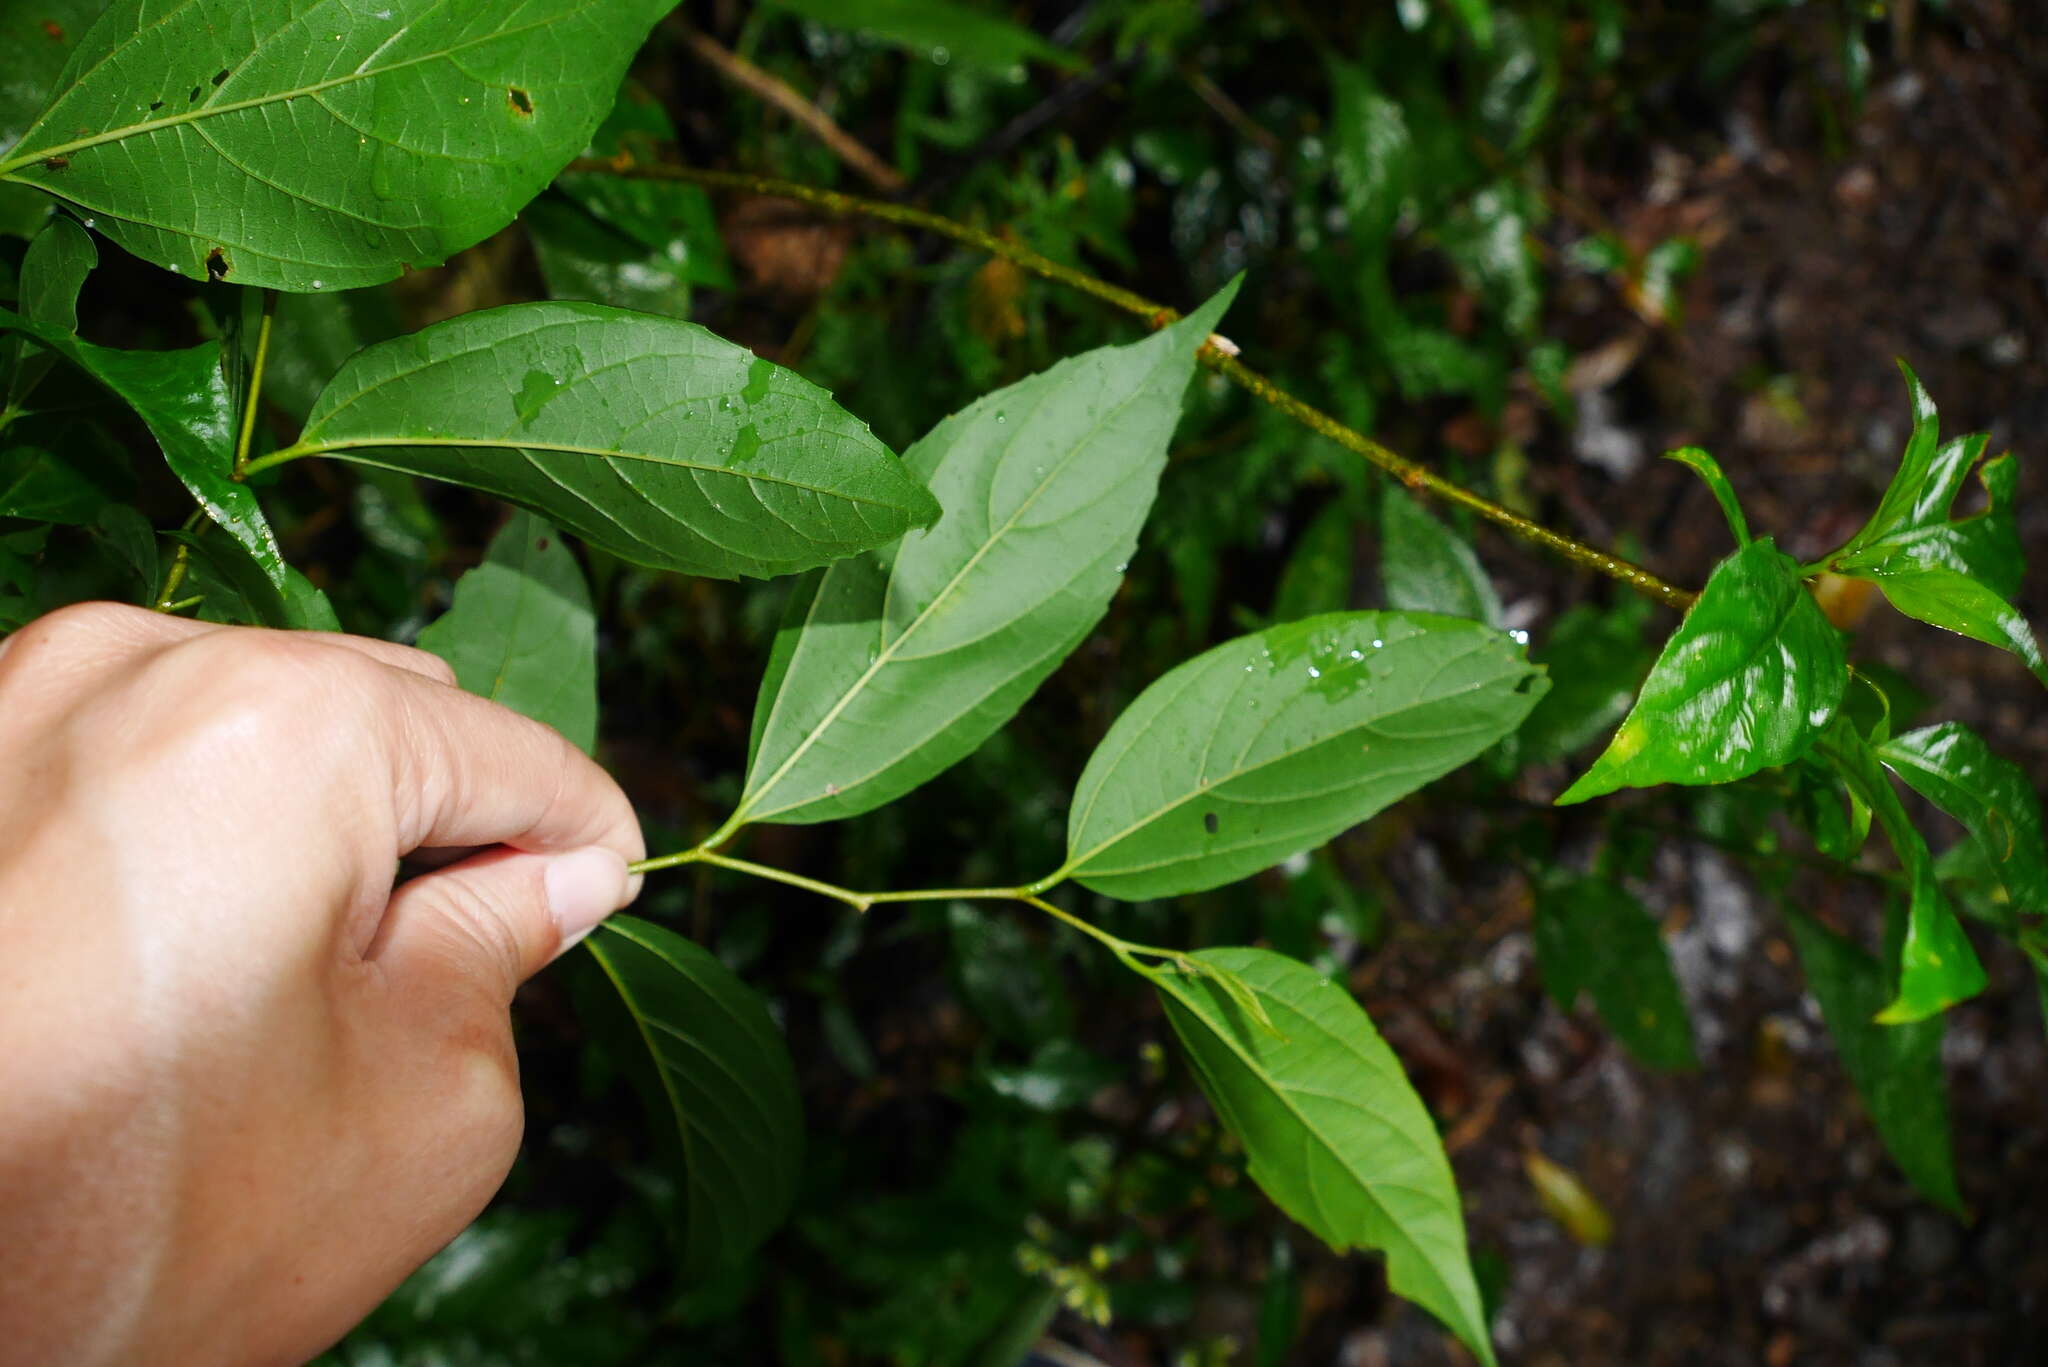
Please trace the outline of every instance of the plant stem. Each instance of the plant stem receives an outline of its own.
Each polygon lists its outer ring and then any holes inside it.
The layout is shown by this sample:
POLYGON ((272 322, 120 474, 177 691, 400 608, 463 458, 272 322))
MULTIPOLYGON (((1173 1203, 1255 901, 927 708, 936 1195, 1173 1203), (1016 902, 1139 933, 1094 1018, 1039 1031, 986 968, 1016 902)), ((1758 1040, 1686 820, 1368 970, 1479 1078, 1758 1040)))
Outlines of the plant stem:
POLYGON ((707 843, 692 849, 630 863, 628 872, 640 874, 692 864, 704 864, 796 887, 843 903, 863 913, 875 904, 954 900, 1003 900, 1026 904, 1078 930, 1110 948, 1126 965, 1143 972, 1132 956, 1141 955, 1176 961, 1183 959, 1182 952, 1138 944, 1122 939, 1036 895, 1043 886, 1021 887, 947 888, 868 892, 858 891, 755 862, 715 853, 707 843))
MULTIPOLYGON (((174 602, 174 595, 186 576, 190 564, 191 546, 180 540, 173 555, 173 560, 153 605, 155 611, 168 613, 189 605, 185 602, 174 602)), ((202 534, 207 522, 201 510, 194 509, 180 529, 195 536, 202 534)))
POLYGON ((251 372, 248 394, 237 443, 232 471, 233 477, 239 479, 247 474, 250 462, 249 454, 260 405, 277 295, 274 290, 264 290, 256 349, 251 372))
POLYGON ((311 454, 319 454, 318 450, 301 445, 293 445, 250 460, 235 470, 233 478, 240 480, 259 472, 311 454))
MULTIPOLYGON (((859 216, 907 228, 935 233, 1003 258, 1029 272, 1077 290, 1141 318, 1157 329, 1179 320, 1181 313, 985 230, 918 208, 763 176, 667 164, 640 164, 623 154, 615 158, 578 160, 566 168, 572 172, 607 173, 629 178, 677 180, 710 188, 792 199, 837 216, 859 216)), ((1696 596, 1622 558, 1570 538, 1483 497, 1402 456, 1290 393, 1266 376, 1245 365, 1213 337, 1199 352, 1200 362, 1318 434, 1354 452, 1408 488, 1453 503, 1581 567, 1606 575, 1668 606, 1685 610, 1696 596)))

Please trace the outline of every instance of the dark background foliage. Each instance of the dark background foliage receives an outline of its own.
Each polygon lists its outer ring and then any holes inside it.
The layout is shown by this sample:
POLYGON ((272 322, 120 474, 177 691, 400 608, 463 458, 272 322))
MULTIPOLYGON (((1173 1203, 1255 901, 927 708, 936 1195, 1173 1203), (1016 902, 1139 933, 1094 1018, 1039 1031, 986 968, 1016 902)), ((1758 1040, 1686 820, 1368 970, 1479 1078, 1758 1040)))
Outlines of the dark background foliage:
MULTIPOLYGON (((2048 546, 2048 485, 2031 450, 2048 411, 2048 37, 2017 3, 1341 4, 1101 0, 998 7, 1072 59, 1009 64, 902 46, 775 7, 687 4, 635 64, 635 80, 675 127, 660 156, 876 194, 840 157, 705 56, 705 37, 811 102, 902 177, 894 193, 1184 308, 1246 271, 1226 332, 1258 367, 1375 437, 1571 534, 1695 587, 1728 544, 1707 489, 1658 452, 1693 443, 1719 454, 1759 531, 1811 559, 1855 529, 1889 474, 1909 421, 1892 357, 1908 358, 1951 421, 2022 453, 2021 540, 2048 546), (1404 183, 1385 155, 1392 128, 1410 140, 1404 183)), ((1159 943, 1265 942, 1342 976, 1379 1022, 1445 1129, 1506 1360, 1524 1363, 2001 1363, 2027 1359, 2046 1295, 2042 1022, 2024 962, 1985 940, 1993 990, 1952 1013, 1944 1047, 1967 1223, 1915 1196, 1886 1157, 1803 990, 1783 905, 1873 943, 1882 909, 1873 882, 1819 866, 1760 781, 1710 793, 1655 789, 1561 811, 1547 805, 1574 772, 1566 757, 1531 745, 1486 759, 1306 859, 1236 887, 1168 904, 1083 906, 1112 930, 1159 943), (1623 877, 1665 927, 1702 1067, 1668 1074, 1640 1065, 1588 1010, 1562 1012, 1543 995, 1530 927, 1543 869, 1599 867, 1623 877), (1538 1198, 1526 1155, 1561 1164, 1613 1222, 1604 1248, 1538 1198)), ((710 1285, 674 1285, 662 1225, 675 1195, 560 973, 533 983, 520 1007, 530 1106, 527 1158, 492 1212, 336 1353, 344 1362, 990 1362, 1048 1332, 1076 1362, 1434 1363, 1465 1360, 1424 1315, 1389 1298, 1372 1260, 1333 1257, 1258 1198, 1179 1063, 1152 997, 1069 936, 982 906, 842 907, 703 868, 652 878, 640 909, 708 945, 771 999, 797 1056, 811 1135, 797 1216, 756 1258, 710 1285)), ((977 252, 756 195, 720 193, 683 230, 688 259, 654 258, 557 189, 497 238, 384 290, 284 302, 272 386, 281 438, 336 360, 360 342, 473 308, 560 292, 680 312, 812 377, 898 449, 973 396, 1142 325, 977 252)), ((1358 459, 1203 375, 1126 588, 1105 623, 1006 731, 941 781, 847 824, 756 830, 749 856, 863 887, 969 884, 1031 876, 1058 863, 1065 796, 1092 742, 1143 684, 1204 646, 1280 615, 1381 602, 1376 479, 1358 459)), ((782 587, 658 576, 593 555, 603 665, 601 753, 642 809, 652 849, 680 848, 729 811, 782 587)), ((290 558, 330 591, 348 628, 406 639, 436 613, 500 515, 486 499, 313 464, 264 495, 290 558)), ((1910 679, 1929 719, 1969 720, 2038 780, 2048 775, 2048 715, 2021 664, 1845 591, 1829 610, 1857 631, 1852 656, 1910 679)), ((1543 658, 1568 610, 1612 633, 1605 669, 1630 682, 1673 619, 1488 528, 1468 529, 1506 612, 1543 658)), ((210 304, 107 246, 79 310, 96 341, 182 345, 215 326, 210 304)), ((2037 566, 2019 600, 2038 620, 2048 598, 2037 566)))

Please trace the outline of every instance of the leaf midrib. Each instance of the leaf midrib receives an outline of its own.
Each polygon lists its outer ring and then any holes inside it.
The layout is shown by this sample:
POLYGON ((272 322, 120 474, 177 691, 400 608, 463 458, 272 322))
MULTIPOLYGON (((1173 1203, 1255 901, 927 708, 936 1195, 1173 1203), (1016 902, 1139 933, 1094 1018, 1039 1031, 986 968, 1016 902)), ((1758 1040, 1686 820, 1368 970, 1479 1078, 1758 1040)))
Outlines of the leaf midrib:
POLYGON ((507 437, 471 438, 392 437, 352 437, 298 444, 297 456, 326 455, 342 456, 351 449, 422 447, 487 450, 521 450, 635 461, 726 476, 745 482, 777 484, 826 497, 901 513, 912 511, 899 505, 785 477, 647 452, 622 450, 569 443, 524 440, 507 437))
MULTIPOLYGON (((1154 982, 1163 990, 1171 992, 1194 1018, 1201 1021, 1210 1034, 1235 1055, 1248 1072, 1277 1097, 1307 1135, 1311 1135, 1379 1213, 1389 1229, 1397 1232, 1414 1256, 1428 1269, 1452 1305, 1458 1308, 1461 1318, 1469 1313, 1452 1286, 1436 1270, 1431 1259, 1385 1205, 1368 1182, 1346 1161, 1340 1149, 1307 1117, 1290 1092, 1252 1058, 1231 1033, 1217 1027, 1200 1008, 1172 980, 1161 977, 1154 982)), ((1322 1032, 1350 1054, 1369 1066, 1370 1061, 1338 1036, 1291 1001, 1284 1001, 1270 991, 1263 994, 1322 1032)), ((1260 990, 1247 981, 1246 986, 1256 993, 1260 990)), ((1347 1241, 1355 1247, 1360 1240, 1347 1241)))

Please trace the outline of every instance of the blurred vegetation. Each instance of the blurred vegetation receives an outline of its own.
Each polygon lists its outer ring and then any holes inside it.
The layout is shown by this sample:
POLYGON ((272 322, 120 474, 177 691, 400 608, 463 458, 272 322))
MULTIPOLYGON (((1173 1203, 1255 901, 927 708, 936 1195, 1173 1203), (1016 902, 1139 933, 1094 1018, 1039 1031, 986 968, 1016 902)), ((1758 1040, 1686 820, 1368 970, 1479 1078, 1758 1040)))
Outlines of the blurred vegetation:
MULTIPOLYGON (((1046 4, 705 0, 661 25, 591 155, 728 168, 922 206, 1184 309, 1247 272, 1225 334, 1293 393, 1498 501, 1698 585, 1708 562, 1674 498, 1631 507, 1614 497, 1632 468, 1612 382, 1681 329, 1715 224, 1648 212, 1617 222, 1606 186, 1654 196, 1654 148, 1687 141, 1759 62, 1790 71, 1826 150, 1851 126, 1916 6, 1780 2, 1098 0, 1046 4)), ((1457 1352, 1385 1293, 1372 1262, 1335 1260, 1259 1198, 1179 1062, 1149 992, 1063 930, 967 904, 845 909, 701 867, 650 880, 639 910, 705 944, 768 996, 797 1058, 811 1134, 798 1213, 759 1255, 703 1284, 674 1276, 675 1186, 644 1144, 641 1112, 557 974, 531 984, 518 1012, 530 1110, 526 1155, 495 1207, 332 1354, 339 1364, 1019 1362, 1047 1330, 1109 1363, 1332 1362, 1352 1328, 1388 1320, 1400 1362, 1457 1352)), ((1558 687, 1510 743, 1323 851, 1215 894, 1134 906, 1083 896, 1079 910, 1117 934, 1160 944, 1267 943, 1398 1007, 1382 1025, 1460 1149, 1484 1136, 1517 1040, 1404 1004, 1402 974, 1465 965, 1544 902, 1595 891, 1621 917, 1590 997, 1644 1065, 1693 1067, 1697 1053, 1652 921, 1633 901, 1671 838, 1725 849, 1768 891, 1828 885, 1825 901, 1881 897, 1883 880, 1817 872, 1775 814, 1789 801, 1824 842, 1826 817, 1791 772, 1708 793, 1658 792, 1616 813, 1546 806, 1625 709, 1672 614, 1454 516, 1449 538, 1354 456, 1206 373, 1198 376, 1155 510, 1112 615, 1010 725, 962 765, 900 802, 845 824, 755 830, 749 855, 860 888, 977 884, 1060 863, 1065 797, 1092 742, 1146 682, 1225 636, 1313 612, 1465 594, 1469 613, 1527 633, 1558 687), (1458 1061, 1444 1035, 1481 1039, 1486 1065, 1458 1061)), ((513 299, 589 298, 696 320, 815 380, 898 450, 970 399, 1087 348, 1142 335, 1135 320, 982 252, 769 197, 570 172, 505 231, 447 264, 372 291, 282 297, 268 391, 284 434, 348 352, 426 322, 513 299)), ((598 751, 639 803, 654 851, 694 842, 738 796, 754 689, 787 588, 649 573, 592 551, 604 703, 598 751)), ((480 557, 499 511, 487 499, 372 471, 313 464, 264 494, 288 557, 330 595, 345 629, 410 640, 446 606, 453 577, 480 557)), ((110 250, 80 309, 106 340, 176 344, 240 324, 110 250)), ((1605 1243, 1611 1219, 1577 1177, 1530 1146, 1522 1219, 1546 1208, 1571 1239, 1605 1243)), ((1491 1296, 1514 1275, 1492 1216, 1474 1225, 1491 1296)), ((1941 678, 1883 682, 1899 730, 1941 678)), ((1542 956, 1593 929, 1536 923, 1542 956)), ((177 518, 179 491, 146 483, 140 498, 177 518)), ((1766 375, 1752 389, 1785 413, 1798 398, 1766 375)), ((42 442, 101 439, 54 417, 42 442)), ((1527 1138, 1490 1136, 1518 1167, 1527 1138)), ((1926 3, 1924 25, 1966 22, 1926 3)))

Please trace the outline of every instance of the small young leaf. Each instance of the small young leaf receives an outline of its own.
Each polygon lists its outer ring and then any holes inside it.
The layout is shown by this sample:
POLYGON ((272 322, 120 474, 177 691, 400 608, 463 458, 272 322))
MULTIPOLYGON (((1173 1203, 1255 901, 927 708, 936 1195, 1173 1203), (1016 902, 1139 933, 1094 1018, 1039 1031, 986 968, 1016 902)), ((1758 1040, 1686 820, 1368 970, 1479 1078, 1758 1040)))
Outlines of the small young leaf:
POLYGON ((2025 773, 2015 763, 1993 753, 1979 736, 1961 723, 1947 722, 1899 736, 1877 747, 1877 757, 1917 792, 1964 825, 1990 873, 2003 886, 2008 904, 2019 914, 2048 913, 2048 848, 2040 803, 2025 773))
POLYGON ((939 524, 878 555, 850 557, 824 570, 788 645, 778 636, 776 659, 756 704, 759 734, 738 816, 749 821, 812 822, 855 815, 892 800, 968 755, 1009 719, 1101 618, 1120 583, 1153 498, 1198 349, 1236 290, 1232 285, 1181 322, 1134 344, 1096 349, 985 397, 942 422, 903 456, 947 511, 939 524))
POLYGON ((588 304, 525 303, 467 314, 361 351, 344 366, 314 404, 298 449, 454 482, 499 495, 632 562, 715 577, 770 576, 803 570, 886 542, 937 518, 938 505, 905 466, 816 386, 692 324, 588 304))
POLYGON ((1477 623, 1423 614, 1361 612, 1314 617, 1229 641, 1175 668, 1144 691, 1112 726, 1086 765, 1070 811, 1066 872, 1097 892, 1126 899, 1168 896, 1220 886, 1314 847, 1464 763, 1519 725, 1547 685, 1509 637, 1477 623))
POLYGON ((1432 1118, 1366 1014, 1344 990, 1296 961, 1258 949, 1214 949, 1192 956, 1236 975, 1262 1003, 1277 1029, 1261 1028, 1210 978, 1165 973, 1154 977, 1169 1019, 1189 1054, 1201 1087, 1249 1157, 1251 1176, 1283 1210, 1340 1252, 1360 1246, 1385 1252, 1391 1289, 1435 1314, 1484 1362, 1493 1362, 1489 1331, 1468 1257, 1458 1193, 1432 1118))
POLYGON ((1706 483, 1720 505, 1726 520, 1739 548, 1750 544, 1751 538, 1746 520, 1732 486, 1716 460, 1705 450, 1693 446, 1667 452, 1665 457, 1690 467, 1706 483))
POLYGON ((1437 613, 1499 625, 1502 607, 1492 584, 1469 544, 1422 508, 1400 488, 1389 483, 1382 494, 1380 576, 1385 600, 1391 608, 1437 613))
POLYGON ((1850 1079, 1869 1110, 1887 1150, 1916 1189, 1949 1211, 1964 1215, 1950 1144, 1945 1081, 1939 1054, 1946 1023, 1939 1018, 1890 1026, 1873 1021, 1889 996, 1885 970, 1863 950, 1795 910, 1787 913, 1806 976, 1850 1079))
POLYGON ((1837 720, 1822 739, 1815 752, 1828 763, 1883 827, 1911 882, 1910 904, 1905 930, 1898 948, 1897 996, 1875 1019, 1886 1025, 1924 1020, 1983 990, 1988 979, 1963 928, 1943 894, 1927 844, 1914 827, 1872 748, 1851 726, 1837 720))
POLYGON ((405 268, 433 265, 501 228, 588 139, 610 107, 624 69, 669 0, 534 0, 519 6, 448 6, 428 0, 392 0, 379 7, 327 4, 306 7, 210 0, 163 6, 152 0, 116 0, 78 43, 48 104, 14 147, 0 153, 0 175, 39 186, 94 215, 98 229, 143 258, 192 277, 295 290, 344 288, 392 279, 405 268))
MULTIPOLYGON (((1959 519, 1946 519, 1952 480, 1929 477, 1932 502, 1923 516, 1893 528, 1885 539, 1835 553, 1827 563, 1841 573, 1861 576, 1888 568, 1898 574, 1910 567, 1946 569, 1980 581, 2001 597, 2009 599, 2017 593, 2024 575, 2025 559, 2018 535, 2014 506, 2018 471, 2016 459, 2008 452, 1976 467, 1989 504, 1982 513, 1959 519)), ((1979 459, 1989 440, 1984 434, 1954 439, 1940 448, 1936 464, 1956 481, 1979 459)))
POLYGON ((920 59, 963 62, 1004 72, 1029 60, 1073 70, 1080 65, 1076 57, 1017 24, 980 12, 956 0, 768 0, 772 6, 835 28, 848 29, 907 49, 920 59))
POLYGON ((422 632, 417 645, 449 662, 461 687, 553 727, 587 753, 594 747, 597 732, 596 625, 588 590, 575 558, 548 523, 519 511, 492 540, 484 562, 458 580, 451 609, 422 632))
POLYGON ((1630 715, 1593 766, 1556 801, 1562 806, 1631 786, 1725 783, 1794 759, 1808 750, 1835 714, 1847 682, 1846 662, 1839 636, 1799 580, 1796 564, 1765 538, 1750 543, 1721 563, 1655 664, 1630 715))
POLYGON ((221 368, 219 344, 210 342, 174 352, 128 351, 98 346, 0 308, 0 330, 21 330, 80 367, 137 412, 157 439, 168 464, 211 519, 238 542, 276 587, 283 584, 285 564, 252 489, 231 477, 236 417, 221 368))
POLYGON ((1689 1020, 1662 936, 1648 911, 1619 885, 1605 878, 1576 878, 1545 889, 1537 899, 1534 930, 1536 952, 1547 991, 1561 1009, 1570 1011, 1582 989, 1590 992, 1606 1026, 1644 1063, 1663 1069, 1689 1069, 1698 1066, 1689 1020))
POLYGON ((1979 472, 1991 505, 1976 516, 1951 521, 1950 511, 1969 471, 1978 465, 1988 443, 1982 434, 1940 443, 1935 407, 1909 367, 1899 362, 1912 398, 1914 426, 1900 465, 1875 512, 1863 528, 1825 562, 1831 569, 1875 581, 1899 612, 2018 654, 2042 682, 2048 685, 2048 664, 2026 619, 2008 602, 2020 586, 2024 563, 2012 506, 2018 472, 2009 454, 1984 464, 1979 472))
POLYGON ((707 951, 663 928, 628 916, 613 916, 584 942, 617 992, 646 1057, 632 1061, 646 1085, 667 1147, 679 1147, 686 1208, 684 1276, 697 1277, 752 1250, 787 1216, 801 1173, 802 1115, 795 1071, 783 1040, 759 997, 707 951))

